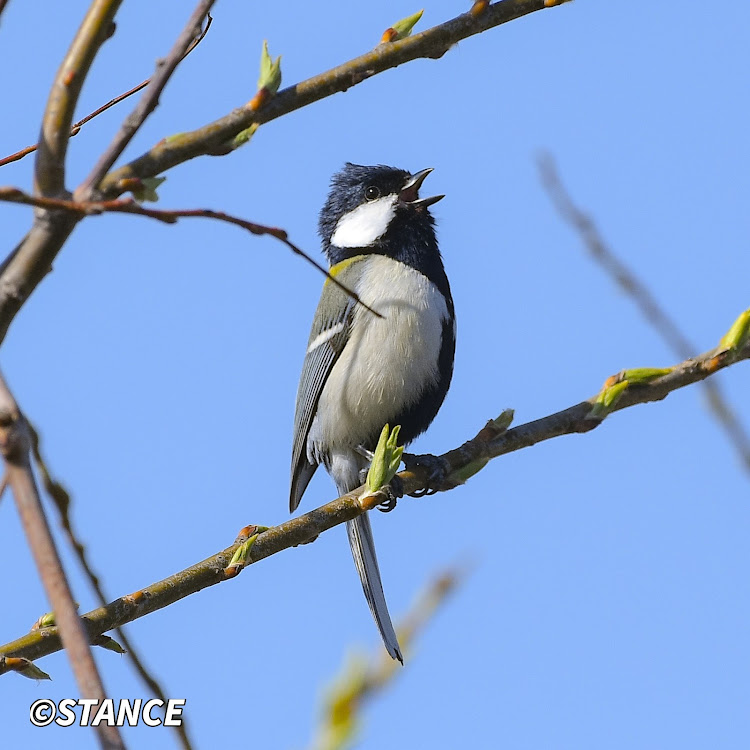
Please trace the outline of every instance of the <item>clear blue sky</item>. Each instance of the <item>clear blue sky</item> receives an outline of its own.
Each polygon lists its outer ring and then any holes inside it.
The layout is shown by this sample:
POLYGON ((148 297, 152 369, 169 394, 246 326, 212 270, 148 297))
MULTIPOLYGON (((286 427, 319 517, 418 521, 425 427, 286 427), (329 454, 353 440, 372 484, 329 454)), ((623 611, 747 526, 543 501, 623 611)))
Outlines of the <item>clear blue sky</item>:
MULTIPOLYGON (((552 153, 573 196, 596 220, 614 249, 650 287, 701 352, 712 347, 750 300, 748 86, 747 45, 750 11, 745 3, 576 1, 466 40, 439 61, 416 61, 265 126, 248 146, 226 158, 201 158, 173 170, 160 192, 162 207, 210 207, 286 228, 295 242, 317 253, 316 220, 331 175, 345 161, 435 169, 428 188, 447 195, 434 209, 460 324, 455 379, 442 412, 415 450, 440 453, 463 442, 507 406, 521 424, 592 396, 607 376, 625 367, 669 365, 676 359, 631 303, 591 261, 541 189, 535 159, 541 149, 552 153)), ((427 499, 401 501, 396 512, 373 518, 390 610, 402 614, 431 575, 456 560, 474 559, 475 572, 429 626, 394 686, 365 711, 361 748, 412 747, 600 750, 746 748, 750 731, 750 593, 750 480, 693 386, 655 404, 619 412, 592 434, 560 438, 495 461, 464 488, 427 499)), ((112 598, 151 583, 227 546, 245 523, 276 524, 286 519, 291 426, 298 373, 322 278, 275 241, 201 219, 165 226, 132 217, 97 217, 80 224, 47 278, 15 321, 2 351, 2 368, 22 406, 40 428, 51 467, 74 493, 74 519, 112 598)), ((379 648, 342 529, 333 529, 312 545, 286 551, 211 589, 130 625, 129 632, 172 697, 184 697, 197 747, 250 742, 256 747, 303 748, 313 733, 320 692, 352 647, 379 648)), ((172 80, 158 108, 126 154, 132 158, 165 136, 203 125, 252 97, 262 39, 283 59, 284 84, 290 85, 368 50, 388 25, 420 7, 405 2, 354 3, 217 3, 213 29, 172 80)), ((88 3, 11 0, 0 25, 0 68, 3 72, 2 154, 34 142, 53 73, 88 3)), ((79 117, 147 76, 185 23, 191 2, 130 0, 83 90, 79 117)), ((92 731, 31 728, 27 708, 36 697, 77 695, 65 656, 57 653, 39 663, 55 680, 38 684, 10 674, 0 680, 0 720, 6 747, 94 748, 92 731)), ((3 607, 1 642, 20 636, 48 608, 8 496, 0 506, 3 607)), ((81 181, 132 105, 128 102, 98 118, 72 140, 68 187, 81 181)), ((117 698, 145 695, 124 657, 97 653, 108 692, 117 698)), ((747 363, 720 377, 738 414, 750 426, 747 363)), ((0 204, 5 254, 29 226, 30 209, 0 204)), ((421 29, 453 17, 471 3, 427 3, 421 29)), ((140 729, 125 735, 138 748, 174 747, 166 731, 140 729)), ((321 471, 303 499, 304 511, 334 497, 333 485, 321 471)), ((30 188, 32 159, 0 169, 0 183, 30 188)), ((83 611, 95 603, 65 545, 61 545, 83 611)))

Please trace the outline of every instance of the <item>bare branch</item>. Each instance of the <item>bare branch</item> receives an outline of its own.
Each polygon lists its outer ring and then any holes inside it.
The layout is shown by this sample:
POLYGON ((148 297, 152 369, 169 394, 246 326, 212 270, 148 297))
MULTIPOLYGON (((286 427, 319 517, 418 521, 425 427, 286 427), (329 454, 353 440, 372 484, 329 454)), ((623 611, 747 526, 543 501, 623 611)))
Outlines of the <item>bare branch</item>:
POLYGON ((288 239, 288 233, 283 229, 259 224, 222 212, 209 209, 195 209, 163 210, 146 208, 131 199, 81 202, 61 199, 34 197, 14 187, 0 187, 0 201, 12 202, 54 210, 66 211, 74 216, 95 215, 103 213, 124 213, 147 217, 169 224, 175 224, 181 218, 209 218, 238 226, 255 235, 269 235, 280 241, 363 307, 378 317, 383 316, 364 303, 356 292, 347 287, 311 256, 288 239))
MULTIPOLYGON (((60 521, 69 543, 101 605, 105 606, 109 598, 104 592, 99 578, 94 571, 88 560, 85 547, 79 539, 73 528, 70 515, 71 498, 68 492, 58 480, 54 479, 42 454, 39 435, 33 425, 27 420, 31 443, 31 452, 44 488, 52 500, 60 516, 60 521)), ((131 662, 143 682, 155 697, 160 699, 163 705, 167 705, 167 696, 164 690, 142 661, 136 648, 123 629, 118 628, 114 630, 118 641, 127 652, 127 657, 131 662)), ((192 750, 192 744, 188 735, 188 723, 183 716, 182 722, 173 727, 179 738, 181 746, 186 750, 192 750)), ((2 495, 2 488, 0 484, 0 498, 2 495)))
POLYGON ((65 160, 73 114, 85 79, 96 54, 103 43, 112 34, 114 17, 122 0, 94 0, 91 5, 57 73, 51 89, 43 119, 35 168, 35 193, 54 197, 63 195, 65 191, 65 160))
MULTIPOLYGON (((35 194, 49 197, 66 196, 65 183, 65 159, 73 113, 83 84, 97 51, 112 32, 114 16, 122 0, 94 0, 87 13, 55 77, 42 121, 40 144, 35 165, 35 194)), ((0 266, 0 344, 4 338, 10 324, 20 308, 49 270, 56 256, 73 230, 78 219, 70 213, 39 211, 31 229, 0 266)))
MULTIPOLYGON (((104 688, 92 655, 87 632, 78 614, 75 602, 64 573, 42 506, 29 459, 30 439, 26 422, 4 380, 0 374, 0 451, 5 459, 8 484, 12 489, 25 533, 48 598, 54 610, 61 638, 82 696, 101 703, 105 697, 104 688)), ((96 726, 102 748, 125 748, 116 726, 105 726, 106 722, 96 726)))
MULTIPOLYGON (((679 363, 660 376, 645 380, 628 382, 628 370, 607 380, 602 392, 564 410, 505 431, 492 420, 471 440, 439 457, 445 462, 448 480, 438 490, 448 490, 462 483, 482 468, 491 459, 562 435, 589 432, 601 424, 609 413, 636 405, 664 399, 672 391, 703 380, 718 371, 750 357, 750 309, 730 329, 738 339, 730 343, 724 338, 721 345, 699 356, 679 363), (619 398, 611 400, 604 410, 596 410, 602 404, 602 395, 617 387, 619 398)), ((377 497, 362 498, 367 488, 361 487, 308 513, 266 530, 247 526, 232 546, 193 566, 148 587, 116 600, 83 616, 91 638, 169 605, 204 588, 229 580, 234 576, 227 568, 237 548, 251 536, 258 535, 246 558, 245 565, 249 565, 291 547, 311 541, 322 533, 371 509, 379 501, 377 497)), ((58 650, 61 645, 53 627, 43 637, 35 631, 0 647, 0 655, 17 656, 34 659, 58 650)), ((417 466, 399 473, 406 494, 422 491, 430 485, 427 470, 417 466)))
MULTIPOLYGON (((79 133, 83 125, 87 123, 99 115, 143 89, 151 82, 151 78, 147 78, 136 86, 112 99, 72 125, 70 131, 70 137, 73 137, 79 133)), ((0 167, 19 160, 32 153, 37 150, 39 144, 36 143, 0 159, 0 167)), ((188 56, 203 39, 206 35, 213 21, 212 17, 208 13, 206 24, 201 33, 188 48, 183 58, 188 56)))
POLYGON ((504 0, 491 5, 478 2, 478 10, 472 10, 440 25, 401 40, 379 45, 374 49, 344 64, 281 91, 258 110, 247 105, 197 130, 177 135, 159 143, 142 156, 107 175, 99 186, 103 197, 113 198, 124 192, 123 182, 129 179, 153 177, 170 168, 201 155, 222 155, 232 150, 231 139, 254 124, 266 123, 334 94, 347 90, 380 73, 419 58, 439 59, 459 41, 539 10, 561 4, 567 0, 504 0))
MULTIPOLYGON (((576 230, 591 256, 615 282, 633 301, 647 320, 678 357, 689 358, 697 349, 684 335, 675 321, 666 313, 652 293, 630 268, 618 258, 607 244, 592 219, 576 206, 560 179, 554 160, 548 154, 539 158, 539 166, 542 182, 560 216, 576 230)), ((705 381, 703 385, 711 412, 727 434, 745 469, 750 472, 750 437, 726 399, 718 382, 713 379, 705 381)))
MULTIPOLYGON (((366 702, 373 699, 403 672, 402 666, 392 659, 378 644, 377 652, 369 659, 350 655, 332 687, 326 690, 324 710, 316 736, 311 746, 313 750, 343 750, 353 745, 359 728, 359 717, 366 702)), ((464 580, 467 572, 464 568, 456 566, 441 573, 430 580, 408 613, 399 622, 396 628, 400 642, 406 652, 410 651, 416 637, 432 618, 435 612, 464 580)))
POLYGON ((203 23, 216 0, 200 0, 183 30, 165 59, 157 61, 157 68, 137 106, 124 121, 109 146, 101 156, 86 179, 76 191, 76 195, 79 199, 86 200, 91 198, 99 182, 121 154, 147 118, 157 107, 160 95, 178 65, 201 36, 203 23))

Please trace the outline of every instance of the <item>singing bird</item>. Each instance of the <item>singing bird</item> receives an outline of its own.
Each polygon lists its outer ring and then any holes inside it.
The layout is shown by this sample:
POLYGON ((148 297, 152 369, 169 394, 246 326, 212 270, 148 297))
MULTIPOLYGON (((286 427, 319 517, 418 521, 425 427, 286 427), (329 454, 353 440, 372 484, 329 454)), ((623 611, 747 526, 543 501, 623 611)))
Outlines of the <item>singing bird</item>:
MULTIPOLYGON (((342 495, 361 485, 361 474, 385 424, 400 425, 404 446, 426 430, 444 401, 452 376, 455 347, 455 321, 453 300, 436 239, 433 217, 427 209, 445 196, 419 197, 419 189, 432 168, 411 173, 388 166, 362 166, 348 163, 332 178, 329 195, 319 217, 319 231, 332 276, 360 297, 361 305, 329 279, 325 282, 310 333, 297 395, 291 470, 290 511, 295 511, 318 465, 323 464, 342 495)), ((364 592, 388 653, 403 663, 403 659, 384 596, 368 513, 347 522, 348 538, 364 592)))

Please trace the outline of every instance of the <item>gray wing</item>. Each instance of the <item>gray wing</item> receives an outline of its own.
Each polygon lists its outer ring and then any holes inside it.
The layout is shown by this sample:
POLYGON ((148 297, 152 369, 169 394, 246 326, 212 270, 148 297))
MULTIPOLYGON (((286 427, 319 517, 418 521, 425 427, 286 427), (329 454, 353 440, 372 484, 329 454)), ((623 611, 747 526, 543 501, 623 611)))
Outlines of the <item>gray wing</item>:
POLYGON ((320 396, 331 370, 341 353, 349 337, 349 331, 354 312, 354 301, 329 281, 325 286, 313 323, 299 384, 296 405, 294 425, 294 436, 291 467, 290 512, 296 510, 303 494, 318 465, 309 461, 307 454, 307 441, 320 396))

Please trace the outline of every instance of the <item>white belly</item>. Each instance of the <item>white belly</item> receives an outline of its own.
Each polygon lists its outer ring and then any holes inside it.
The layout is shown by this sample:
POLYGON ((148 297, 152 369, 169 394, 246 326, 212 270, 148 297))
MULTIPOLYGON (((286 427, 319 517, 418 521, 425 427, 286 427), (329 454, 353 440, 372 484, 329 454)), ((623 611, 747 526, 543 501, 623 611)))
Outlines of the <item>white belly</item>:
POLYGON ((355 290, 366 304, 385 316, 380 319, 359 305, 356 309, 351 337, 331 372, 322 392, 308 442, 308 453, 313 456, 354 448, 380 429, 417 401, 426 387, 437 381, 443 322, 448 316, 445 299, 432 282, 410 267, 386 257, 374 255, 368 258, 360 281, 355 290))

